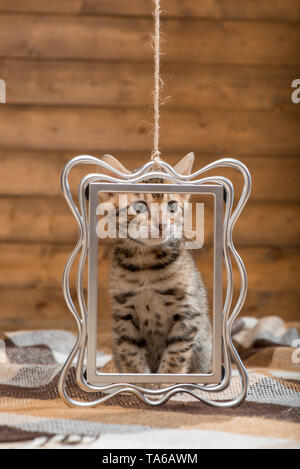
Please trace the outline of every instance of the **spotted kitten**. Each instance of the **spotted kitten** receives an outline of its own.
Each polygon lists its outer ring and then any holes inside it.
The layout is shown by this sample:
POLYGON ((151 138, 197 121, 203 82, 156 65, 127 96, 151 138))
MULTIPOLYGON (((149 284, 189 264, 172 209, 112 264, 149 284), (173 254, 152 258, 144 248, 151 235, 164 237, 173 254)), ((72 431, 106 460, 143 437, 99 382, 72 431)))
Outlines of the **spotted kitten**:
MULTIPOLYGON (((110 274, 110 289, 113 305, 114 336, 113 343, 114 360, 119 373, 206 373, 211 371, 212 361, 212 337, 205 286, 190 253, 186 248, 183 239, 177 239, 173 236, 177 220, 182 213, 184 202, 188 200, 188 196, 184 194, 130 194, 125 205, 120 205, 118 195, 107 194, 107 200, 118 205, 117 218, 118 225, 122 226, 124 213, 126 213, 126 225, 138 217, 140 224, 141 235, 115 240, 113 244, 110 274), (149 210, 153 202, 157 204, 163 202, 167 208, 167 215, 149 210), (170 236, 164 237, 164 229, 168 223, 170 227, 170 236), (158 237, 150 237, 153 227, 158 230, 158 237)), ((174 169, 181 174, 190 174, 195 156, 190 154, 178 162, 174 169)), ((105 157, 107 162, 123 172, 128 172, 114 157, 105 157)))

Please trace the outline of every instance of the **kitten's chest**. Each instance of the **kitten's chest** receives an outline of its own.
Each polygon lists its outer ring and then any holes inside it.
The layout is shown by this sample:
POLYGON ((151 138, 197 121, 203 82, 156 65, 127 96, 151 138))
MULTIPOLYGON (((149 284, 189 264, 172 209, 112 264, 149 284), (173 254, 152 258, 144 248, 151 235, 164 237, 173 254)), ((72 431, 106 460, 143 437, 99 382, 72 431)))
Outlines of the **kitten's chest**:
POLYGON ((166 299, 159 294, 155 288, 147 286, 139 290, 134 298, 133 304, 138 321, 140 329, 146 333, 152 331, 160 332, 163 334, 168 330, 171 322, 172 314, 171 310, 166 305, 166 299))

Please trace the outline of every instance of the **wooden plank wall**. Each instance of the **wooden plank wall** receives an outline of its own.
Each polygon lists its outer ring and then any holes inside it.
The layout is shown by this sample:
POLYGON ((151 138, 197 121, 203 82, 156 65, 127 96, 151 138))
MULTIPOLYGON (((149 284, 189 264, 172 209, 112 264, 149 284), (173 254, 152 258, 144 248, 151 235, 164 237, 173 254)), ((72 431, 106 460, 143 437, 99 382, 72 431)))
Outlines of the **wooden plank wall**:
MULTIPOLYGON (((152 55, 150 36, 152 31, 151 0, 0 0, 0 76, 7 84, 7 105, 0 105, 0 305, 1 327, 64 327, 71 319, 61 298, 60 287, 63 266, 75 240, 75 224, 60 194, 59 176, 64 163, 72 156, 82 153, 98 155, 108 152, 117 156, 131 169, 148 160, 152 142, 149 133, 151 117, 152 55)), ((259 316, 277 314, 289 320, 299 318, 299 201, 300 105, 291 104, 291 81, 300 77, 300 0, 163 0, 163 19, 164 41, 163 73, 165 81, 165 96, 173 97, 162 110, 161 145, 165 159, 171 163, 192 149, 197 157, 196 168, 222 156, 237 156, 249 166, 254 182, 252 198, 235 231, 236 242, 249 270, 249 296, 243 313, 259 316)), ((239 178, 227 171, 239 185, 239 178)), ((80 176, 79 171, 74 177, 74 185, 80 176)))

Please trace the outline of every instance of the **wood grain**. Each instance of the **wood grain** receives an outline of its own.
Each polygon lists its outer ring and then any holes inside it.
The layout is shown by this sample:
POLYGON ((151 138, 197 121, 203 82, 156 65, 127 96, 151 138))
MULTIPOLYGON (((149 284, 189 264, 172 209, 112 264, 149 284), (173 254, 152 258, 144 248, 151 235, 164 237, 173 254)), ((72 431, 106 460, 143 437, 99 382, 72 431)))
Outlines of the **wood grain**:
MULTIPOLYGON (((248 0, 209 0, 202 1, 192 0, 164 0, 163 5, 164 14, 169 16, 205 18, 231 18, 288 21, 295 22, 300 20, 300 5, 299 0, 271 0, 262 0, 258 1, 248 0)), ((130 2, 124 2, 124 0, 116 0, 112 1, 104 0, 16 0, 0 0, 0 11, 13 12, 67 13, 80 14, 104 14, 146 16, 150 16, 153 7, 152 0, 130 0, 130 2)))
POLYGON ((0 241, 9 241, 36 242, 34 243, 45 242, 69 243, 75 241, 77 234, 77 226, 75 220, 63 198, 46 198, 42 199, 32 198, 17 198, 10 199, 0 199, 0 217, 1 221, 0 232, 0 241))
MULTIPOLYGON (((1 60, 0 65, 0 76, 7 82, 7 104, 42 104, 62 106, 69 105, 131 107, 143 107, 146 113, 152 102, 151 90, 153 86, 153 64, 137 63, 91 63, 69 62, 63 63, 59 61, 27 61, 1 60)), ((206 108, 231 110, 300 111, 300 107, 291 102, 291 83, 300 73, 300 67, 275 68, 271 67, 232 66, 185 64, 167 63, 163 68, 163 75, 166 79, 164 90, 164 96, 171 96, 167 108, 197 109, 206 108)))
MULTIPOLYGON (((98 155, 107 152, 112 153, 131 169, 138 168, 148 160, 152 146, 151 125, 152 51, 149 39, 153 31, 152 0, 38 0, 0 0, 0 76, 7 84, 7 103, 0 110, 0 327, 15 329, 34 327, 76 327, 64 303, 61 292, 61 274, 76 237, 76 225, 61 194, 60 173, 67 160, 80 153, 98 155)), ((291 82, 300 75, 300 0, 204 0, 163 0, 163 29, 165 37, 162 73, 165 83, 164 96, 173 98, 162 110, 161 145, 164 159, 172 164, 192 149, 196 154, 195 170, 221 157, 229 156, 241 159, 249 167, 253 180, 251 199, 234 230, 234 238, 249 274, 249 294, 242 314, 259 317, 275 314, 287 320, 299 320, 299 237, 300 105, 291 104, 291 82)), ((206 240, 206 248, 195 256, 210 291, 212 283, 211 233, 206 240)), ((76 195, 78 183, 84 174, 95 167, 74 170, 71 179, 72 192, 76 195)), ((221 172, 233 181, 238 197, 242 186, 242 178, 228 168, 221 172)), ((101 283, 102 310, 109 313, 109 298, 101 283)), ((104 255, 102 272, 107 273, 108 259, 104 255)))
MULTIPOLYGON (((17 243, 0 243, 0 288, 34 288, 38 287, 59 288, 65 263, 73 247, 72 245, 45 245, 17 243)), ((253 248, 247 247, 240 247, 239 252, 247 267, 249 280, 249 288, 256 291, 264 291, 275 292, 287 290, 295 292, 299 290, 300 274, 299 270, 300 250, 260 247, 253 248)), ((212 249, 208 248, 196 255, 198 266, 203 273, 208 286, 212 285, 212 249)), ((102 276, 107 271, 108 260, 104 259, 101 265, 102 276)))
MULTIPOLYGON (((271 1, 267 0, 260 0, 259 2, 251 0, 243 0, 242 2, 238 0, 207 0, 203 1, 187 0, 164 0, 163 5, 163 11, 166 15, 173 16, 199 18, 233 18, 256 19, 298 21, 300 17, 300 5, 299 0, 288 0, 284 3, 280 0, 271 1)), ((152 8, 152 0, 135 0, 125 3, 121 0, 117 0, 114 4, 105 0, 86 0, 84 11, 91 13, 105 13, 109 14, 114 13, 128 15, 126 14, 139 15, 148 15, 152 8)))
MULTIPOLYGON (((83 17, 69 16, 11 15, 1 14, 0 19, 0 56, 36 58, 112 60, 152 60, 153 54, 149 40, 153 30, 153 23, 151 19, 110 17, 97 17, 91 16, 83 17)), ((221 22, 207 21, 169 19, 164 21, 164 33, 168 40, 165 44, 164 51, 168 61, 184 62, 232 64, 291 65, 300 65, 300 54, 298 45, 300 41, 300 30, 298 25, 268 22, 246 22, 225 20, 221 22)))
MULTIPOLYGON (((64 150, 68 152, 89 152, 99 147, 105 152, 114 152, 138 150, 150 153, 152 148, 151 125, 149 121, 153 117, 140 109, 92 108, 88 107, 73 108, 11 106, 7 105, 0 108, 0 144, 2 148, 12 149, 64 150)), ((205 153, 236 153, 240 155, 252 153, 295 155, 299 154, 300 142, 299 124, 300 120, 298 113, 268 113, 257 111, 228 111, 214 110, 184 111, 165 109, 162 114, 161 123, 161 151, 178 153, 193 150, 205 153)))
POLYGON ((18 0, 14 0, 13 2, 10 0, 0 0, 0 11, 5 12, 21 12, 28 13, 26 12, 43 13, 80 13, 85 0, 18 0))
POLYGON ((300 244, 300 205, 291 203, 285 204, 281 203, 277 204, 269 203, 252 203, 250 202, 241 215, 239 220, 236 225, 234 232, 234 236, 237 246, 244 244, 247 245, 256 245, 279 246, 286 247, 300 244))
MULTIPOLYGON (((67 161, 80 153, 63 152, 29 151, 21 150, 0 150, 0 165, 1 169, 0 178, 0 196, 61 196, 60 181, 60 174, 67 161)), ((300 161, 299 157, 289 157, 285 156, 271 157, 248 155, 241 158, 249 169, 253 177, 253 189, 251 195, 251 201, 264 201, 291 202, 300 200, 300 190, 299 181, 300 161)), ((148 155, 142 152, 131 151, 126 153, 122 152, 114 154, 130 169, 138 168, 147 161, 148 155)), ((89 171, 95 171, 94 167, 86 166, 81 169, 75 168, 71 176, 71 188, 76 195, 77 186, 81 178, 89 171)), ((218 157, 228 155, 205 155, 196 153, 195 170, 199 169, 212 162, 218 157)), ((236 193, 237 197, 242 185, 242 179, 236 172, 225 168, 224 175, 230 178, 237 188, 236 193)), ((164 154, 165 160, 171 164, 176 163, 183 153, 164 154)), ((100 157, 99 152, 95 151, 90 154, 100 157)), ((227 156, 239 157, 239 155, 232 154, 227 156)))
MULTIPOLYGON (((75 242, 77 235, 77 226, 75 220, 63 198, 0 198, 0 242, 16 241, 20 242, 69 243, 75 242)), ((296 203, 259 203, 250 202, 242 214, 235 228, 234 237, 237 246, 245 245, 250 246, 264 245, 284 247, 288 245, 295 246, 300 245, 300 205, 296 203)), ((208 204, 205 209, 205 218, 207 225, 213 218, 213 212, 208 204)), ((210 246, 213 242, 213 236, 211 230, 206 235, 205 244, 210 246)))

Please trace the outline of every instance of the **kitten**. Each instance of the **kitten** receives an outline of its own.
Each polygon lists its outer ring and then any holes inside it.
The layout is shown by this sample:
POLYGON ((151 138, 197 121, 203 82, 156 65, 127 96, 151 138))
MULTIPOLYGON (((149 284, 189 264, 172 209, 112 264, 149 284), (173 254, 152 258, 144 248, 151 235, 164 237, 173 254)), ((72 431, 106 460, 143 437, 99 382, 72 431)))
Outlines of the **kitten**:
MULTIPOLYGON (((105 201, 113 203, 117 208, 116 222, 119 228, 126 228, 139 221, 140 232, 130 235, 130 229, 126 239, 115 239, 112 246, 110 276, 110 291, 113 309, 113 352, 115 365, 120 373, 207 373, 211 371, 212 363, 212 335, 207 303, 206 289, 189 251, 186 249, 184 239, 176 239, 174 234, 177 222, 181 217, 184 203, 190 197, 185 194, 127 194, 127 199, 120 204, 119 194, 106 194, 105 201), (151 204, 164 202, 165 212, 151 210, 151 204), (170 229, 168 236, 164 232, 167 225, 170 229), (155 237, 151 234, 156 230, 155 237)), ((178 162, 174 169, 180 174, 190 174, 195 156, 190 154, 178 162)), ((121 171, 128 172, 115 158, 106 156, 105 161, 121 171)))

